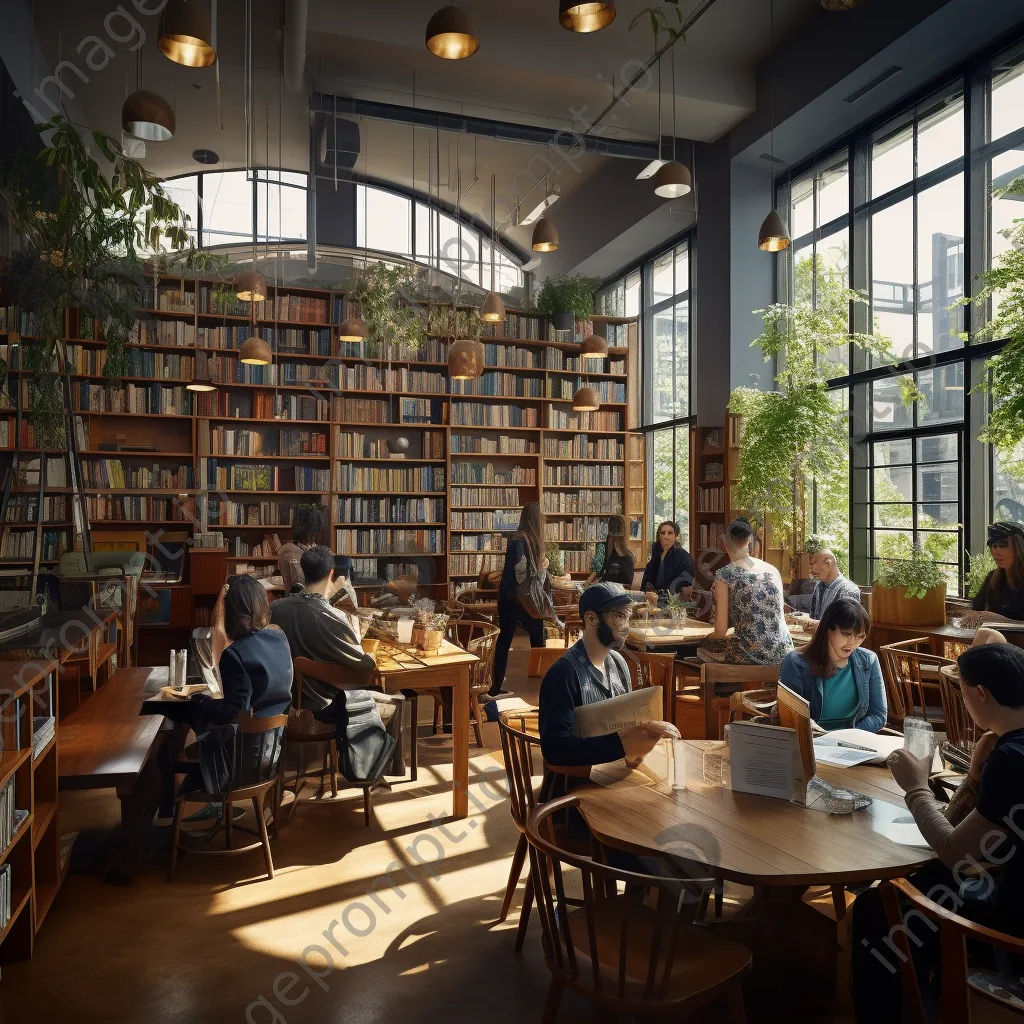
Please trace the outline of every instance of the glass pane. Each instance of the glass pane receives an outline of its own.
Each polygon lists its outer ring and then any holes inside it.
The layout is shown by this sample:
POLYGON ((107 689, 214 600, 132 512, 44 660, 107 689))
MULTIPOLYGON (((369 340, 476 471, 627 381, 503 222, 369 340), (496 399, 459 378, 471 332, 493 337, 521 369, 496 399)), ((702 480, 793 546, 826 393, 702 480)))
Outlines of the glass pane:
POLYGON ((199 208, 198 187, 198 175, 187 176, 164 183, 164 188, 169 198, 179 206, 188 221, 189 234, 195 241, 198 228, 198 212, 199 208))
MULTIPOLYGON (((1024 149, 1013 149, 991 159, 990 237, 990 261, 995 264, 996 258, 1010 249, 1013 231, 1020 226, 1018 222, 1024 215, 1024 200, 1018 195, 999 197, 998 193, 1004 190, 1013 182, 1024 175, 1024 149)), ((992 301, 993 308, 998 310, 1006 295, 997 292, 992 301)))
POLYGON ((307 174, 300 172, 294 172, 275 169, 269 169, 266 168, 257 170, 257 179, 277 182, 288 185, 300 186, 304 189, 307 185, 307 174))
MULTIPOLYGON (((357 245, 381 251, 407 255, 411 255, 411 200, 406 197, 379 189, 357 185, 356 199, 357 245)), ((457 249, 453 254, 457 258, 457 249)))
POLYGON ((917 174, 922 175, 962 156, 964 151, 964 125, 962 96, 943 102, 939 109, 919 116, 918 133, 917 174))
POLYGON ((942 462, 959 462, 958 439, 956 433, 918 438, 916 442, 916 458, 919 463, 942 462))
POLYGON ((959 501, 959 463, 950 464, 937 464, 917 467, 917 501, 929 503, 959 501))
POLYGON ((673 417, 674 397, 673 310, 670 308, 652 315, 652 367, 652 401, 651 406, 652 422, 660 422, 673 417))
POLYGON ((669 251, 656 259, 653 264, 652 281, 652 305, 671 297, 674 293, 674 277, 673 273, 674 261, 673 251, 669 251))
POLYGON ((875 467, 886 466, 909 465, 912 459, 912 443, 909 438, 889 441, 880 442, 873 445, 873 459, 875 467))
POLYGON ((873 513, 872 524, 877 528, 892 528, 913 529, 913 511, 910 503, 884 503, 876 502, 873 507, 873 513))
POLYGON ((913 426, 913 409, 903 404, 902 393, 896 379, 884 379, 871 383, 871 420, 873 428, 877 430, 903 429, 913 426))
POLYGON ((813 245, 809 244, 795 252, 793 256, 794 278, 794 291, 793 298, 794 304, 812 305, 813 297, 814 251, 813 245))
POLYGON ((953 422, 962 422, 964 415, 964 388, 956 385, 954 376, 952 385, 948 367, 939 367, 924 371, 915 374, 918 388, 924 393, 925 398, 917 403, 918 413, 918 421, 920 425, 953 422))
POLYGON ((873 553, 875 558, 884 559, 902 559, 907 558, 912 554, 913 544, 912 530, 875 530, 873 537, 873 553))
POLYGON ((874 215, 871 221, 872 286, 871 293, 876 332, 890 338, 897 359, 913 357, 913 309, 914 259, 913 198, 909 198, 874 215))
POLYGON ((959 525, 959 504, 955 502, 943 503, 930 502, 918 505, 918 518, 919 528, 926 529, 956 529, 959 525))
POLYGON ((791 237, 795 239, 804 236, 813 230, 815 226, 814 217, 814 203, 813 178, 807 178, 793 184, 791 190, 791 237))
MULTIPOLYGON (((960 544, 959 532, 926 532, 922 530, 918 534, 918 540, 925 551, 933 555, 937 561, 958 564, 960 544)), ((957 593, 954 588, 953 593, 957 593)))
POLYGON ((687 302, 682 302, 675 305, 675 400, 673 417, 678 418, 689 416, 689 354, 688 325, 689 307, 687 302))
POLYGON ((635 271, 626 278, 625 285, 625 306, 623 315, 629 317, 639 316, 640 312, 641 271, 635 271))
POLYGON ((653 480, 652 494, 653 498, 653 514, 655 523, 671 518, 674 512, 674 474, 675 466, 673 436, 675 431, 671 428, 652 432, 652 458, 653 480))
POLYGON ((257 240, 271 241, 280 240, 305 240, 307 231, 307 192, 302 189, 257 181, 257 240))
POLYGON ((690 501, 689 488, 689 427, 677 427, 675 431, 675 466, 674 521, 679 525, 684 546, 689 546, 689 505, 690 501))
POLYGON ((1024 479, 1007 472, 993 450, 992 454, 993 502, 991 520, 1008 519, 1024 523, 1024 479))
POLYGON ((253 240, 253 190, 245 171, 205 173, 203 177, 203 245, 248 241, 253 240))
POLYGON ((817 181, 818 197, 817 226, 825 225, 849 212, 849 160, 848 153, 844 152, 840 158, 819 173, 817 181))
POLYGON ((913 147, 913 124, 910 124, 874 142, 872 146, 871 185, 872 198, 878 197, 911 180, 914 172, 913 147))
POLYGON ((959 174, 918 195, 918 247, 917 276, 919 292, 917 355, 923 355, 963 347, 960 337, 963 307, 949 307, 964 295, 964 212, 963 175, 959 174))
POLYGON ((675 290, 673 294, 679 294, 688 291, 690 286, 689 271, 689 251, 687 245, 683 245, 676 249, 675 262, 675 290))
MULTIPOLYGON (((848 256, 848 229, 842 230, 816 243, 816 278, 815 287, 817 308, 828 310, 837 324, 848 324, 849 305, 842 293, 848 288, 849 275, 848 256)), ((834 365, 828 372, 835 377, 849 371, 849 343, 843 343, 828 351, 825 357, 828 362, 834 365)))
POLYGON ((428 261, 432 253, 435 255, 434 263, 436 264, 436 238, 432 238, 431 229, 431 221, 433 220, 436 231, 436 216, 431 218, 431 211, 423 204, 415 203, 416 253, 417 258, 428 261))
POLYGON ((1024 125, 1024 62, 1015 67, 996 76, 993 81, 991 97, 991 139, 996 140, 1024 125))

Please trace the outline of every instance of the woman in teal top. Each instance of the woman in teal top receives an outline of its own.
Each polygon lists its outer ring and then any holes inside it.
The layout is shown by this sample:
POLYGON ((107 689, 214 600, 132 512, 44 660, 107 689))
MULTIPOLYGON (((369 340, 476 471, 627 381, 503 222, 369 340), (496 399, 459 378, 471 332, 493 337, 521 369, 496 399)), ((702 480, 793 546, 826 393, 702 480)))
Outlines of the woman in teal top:
POLYGON ((877 733, 886 725, 887 703, 878 659, 874 652, 861 647, 870 628, 870 618, 860 602, 849 599, 840 599, 833 602, 824 612, 810 644, 805 649, 787 654, 780 667, 780 681, 809 701, 811 718, 826 730, 856 728, 877 733))

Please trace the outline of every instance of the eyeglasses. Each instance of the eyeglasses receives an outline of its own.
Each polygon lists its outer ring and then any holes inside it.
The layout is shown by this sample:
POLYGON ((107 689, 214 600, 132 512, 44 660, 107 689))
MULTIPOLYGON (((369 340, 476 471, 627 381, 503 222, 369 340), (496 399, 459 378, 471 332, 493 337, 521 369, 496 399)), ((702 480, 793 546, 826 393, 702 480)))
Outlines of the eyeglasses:
POLYGON ((608 618, 611 618, 619 622, 625 623, 629 621, 631 617, 631 610, 615 609, 601 613, 608 618))

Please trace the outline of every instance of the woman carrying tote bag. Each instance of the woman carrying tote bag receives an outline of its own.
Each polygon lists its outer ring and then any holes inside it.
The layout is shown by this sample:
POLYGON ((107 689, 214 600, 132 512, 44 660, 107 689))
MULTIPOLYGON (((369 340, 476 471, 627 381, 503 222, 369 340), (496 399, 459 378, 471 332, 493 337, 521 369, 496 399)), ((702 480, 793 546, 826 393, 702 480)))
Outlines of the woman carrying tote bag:
POLYGON ((530 502, 523 507, 517 532, 510 536, 507 543, 504 566, 498 593, 497 608, 499 632, 495 648, 493 681, 487 697, 494 698, 511 694, 503 686, 509 652, 517 627, 522 626, 530 637, 531 647, 544 647, 543 619, 554 615, 550 594, 550 582, 547 575, 548 561, 543 554, 544 520, 538 503, 530 502))

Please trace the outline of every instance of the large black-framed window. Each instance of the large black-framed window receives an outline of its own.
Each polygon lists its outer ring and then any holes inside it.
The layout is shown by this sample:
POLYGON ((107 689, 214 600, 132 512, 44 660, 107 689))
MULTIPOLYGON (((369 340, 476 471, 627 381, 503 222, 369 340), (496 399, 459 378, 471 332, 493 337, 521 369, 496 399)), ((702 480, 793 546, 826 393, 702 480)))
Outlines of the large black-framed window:
POLYGON ((1024 482, 997 465, 991 450, 977 439, 988 414, 988 399, 978 387, 985 379, 984 363, 1004 343, 981 333, 992 310, 960 301, 972 294, 972 279, 1009 245, 1003 233, 1024 211, 1019 200, 998 197, 998 189, 1024 174, 1024 40, 965 67, 952 79, 928 90, 836 146, 822 158, 791 171, 776 183, 780 206, 788 212, 793 246, 778 259, 778 293, 784 301, 818 302, 821 289, 847 283, 867 297, 867 303, 851 306, 851 329, 883 334, 891 341, 892 360, 868 358, 856 348, 837 354, 846 373, 830 381, 837 403, 848 413, 850 428, 849 522, 837 522, 834 486, 830 509, 813 508, 811 529, 821 534, 847 526, 850 573, 860 583, 870 583, 878 557, 897 557, 916 541, 936 554, 946 571, 952 593, 962 587, 965 552, 983 549, 985 524, 996 515, 1024 520, 1024 482), (911 406, 903 403, 897 376, 913 379, 924 398, 911 406))

